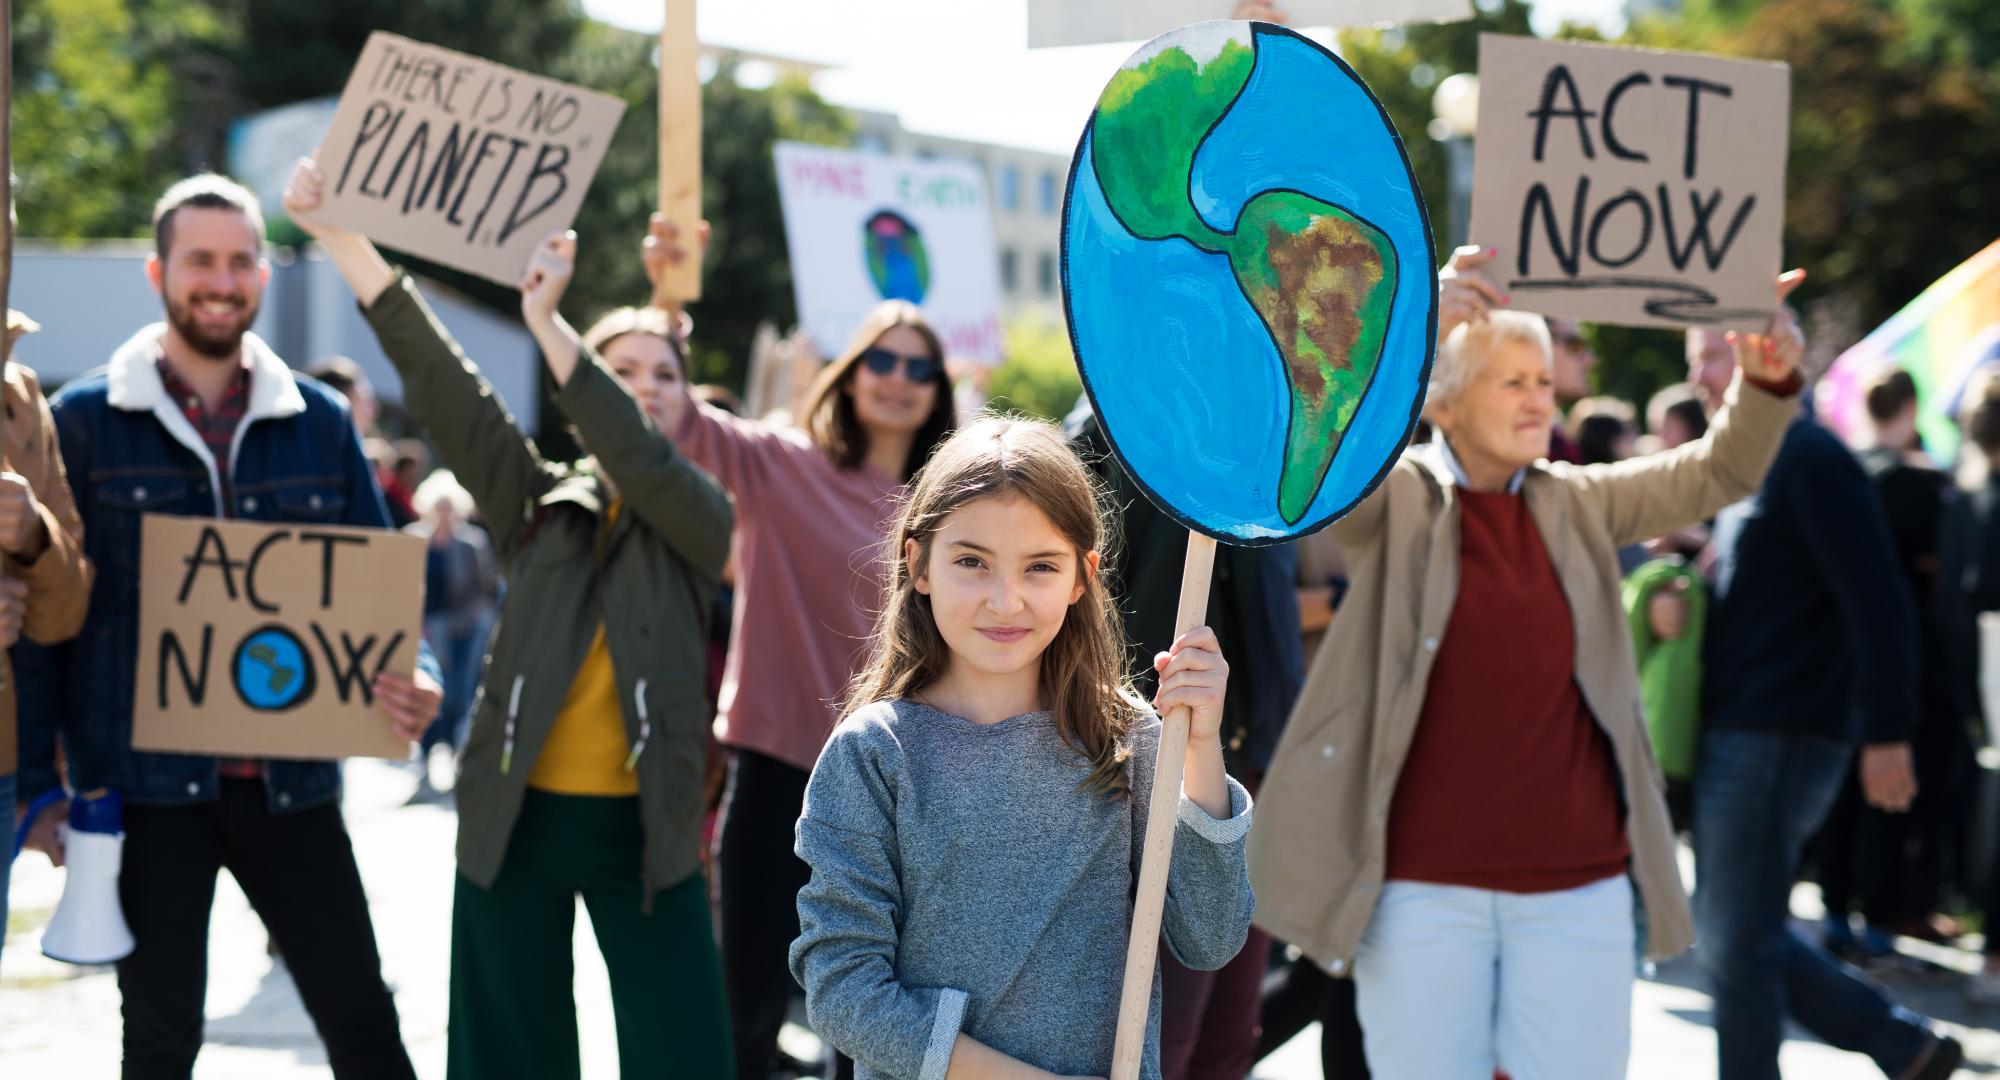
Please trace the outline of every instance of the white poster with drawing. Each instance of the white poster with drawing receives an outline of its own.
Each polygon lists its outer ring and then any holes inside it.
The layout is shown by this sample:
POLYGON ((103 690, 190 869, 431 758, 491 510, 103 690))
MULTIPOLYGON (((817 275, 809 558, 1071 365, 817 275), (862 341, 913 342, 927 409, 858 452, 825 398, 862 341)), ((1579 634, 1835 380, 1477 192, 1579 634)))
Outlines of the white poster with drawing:
POLYGON ((982 172, 975 164, 895 157, 781 141, 775 157, 799 318, 822 354, 831 357, 844 347, 868 312, 885 299, 906 299, 919 307, 941 337, 947 357, 998 363, 1003 357, 1000 293, 991 204, 982 172))

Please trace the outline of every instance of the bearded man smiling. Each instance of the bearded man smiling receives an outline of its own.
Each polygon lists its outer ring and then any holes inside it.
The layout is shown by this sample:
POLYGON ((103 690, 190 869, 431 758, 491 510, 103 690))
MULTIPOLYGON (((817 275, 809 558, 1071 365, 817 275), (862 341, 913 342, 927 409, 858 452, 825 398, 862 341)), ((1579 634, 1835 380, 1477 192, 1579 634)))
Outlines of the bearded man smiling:
MULTIPOLYGON (((20 644, 15 651, 21 702, 19 793, 26 799, 109 787, 123 795, 125 833, 119 898, 137 948, 117 965, 124 1023, 124 1077, 188 1077, 202 1042, 208 927, 218 871, 226 865, 272 933, 322 1039, 335 1078, 413 1079, 339 803, 340 767, 333 761, 246 760, 132 749, 140 524, 146 514, 388 528, 390 519, 342 397, 308 377, 297 375, 250 329, 271 270, 263 258, 263 223, 254 195, 223 177, 205 174, 172 186, 154 210, 156 252, 145 268, 168 319, 138 330, 101 370, 77 378, 52 400, 51 409, 82 518, 85 550, 99 571, 82 634, 73 645, 20 644), (68 777, 58 771, 53 747, 61 733, 68 777)), ((435 662, 425 650, 415 679, 378 675, 371 690, 386 725, 414 739, 436 715, 441 694, 435 662)))

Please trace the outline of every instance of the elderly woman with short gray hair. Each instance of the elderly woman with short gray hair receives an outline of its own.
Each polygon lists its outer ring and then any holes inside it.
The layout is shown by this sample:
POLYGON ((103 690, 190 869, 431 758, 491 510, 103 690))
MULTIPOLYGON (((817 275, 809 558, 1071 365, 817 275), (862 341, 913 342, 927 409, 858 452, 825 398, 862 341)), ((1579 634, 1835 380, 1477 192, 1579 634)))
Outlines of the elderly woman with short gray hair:
MULTIPOLYGON (((1265 783, 1249 849, 1260 926, 1299 947, 1334 976, 1354 976, 1368 1059, 1377 1080, 1488 1080, 1498 1066, 1519 1080, 1625 1075, 1635 952, 1634 893, 1644 911, 1645 952, 1657 958, 1687 949, 1693 933, 1659 776, 1642 725, 1635 660, 1621 604, 1617 548, 1701 520, 1758 488, 1796 409, 1803 336, 1781 307, 1767 335, 1731 335, 1741 372, 1707 436, 1671 452, 1587 468, 1545 461, 1555 414, 1550 336, 1542 319, 1507 309, 1507 298, 1482 269, 1496 251, 1463 248, 1440 275, 1440 341, 1425 408, 1438 438, 1405 454, 1371 495, 1332 528, 1348 558, 1352 588, 1318 655, 1265 783)), ((1804 275, 1780 277, 1780 299, 1804 275)))

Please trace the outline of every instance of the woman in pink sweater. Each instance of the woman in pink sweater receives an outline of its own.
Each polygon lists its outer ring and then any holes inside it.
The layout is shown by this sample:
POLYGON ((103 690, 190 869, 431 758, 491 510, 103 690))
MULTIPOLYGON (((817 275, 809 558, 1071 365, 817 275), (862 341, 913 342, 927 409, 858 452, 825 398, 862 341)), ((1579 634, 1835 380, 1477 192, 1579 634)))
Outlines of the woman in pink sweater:
MULTIPOLYGON (((735 498, 737 527, 736 613, 720 696, 716 736, 731 752, 715 854, 721 944, 739 1077, 764 1080, 776 1067, 777 1037, 794 984, 787 951, 799 932, 796 897, 811 873, 792 851, 807 780, 865 650, 884 585, 883 540, 904 486, 956 422, 940 341, 913 304, 889 300, 870 312, 846 349, 819 373, 797 418, 800 428, 778 428, 691 400, 684 382, 665 386, 664 430, 684 455, 714 476, 735 498)), ((649 276, 686 255, 670 225, 656 215, 644 251, 649 276)))

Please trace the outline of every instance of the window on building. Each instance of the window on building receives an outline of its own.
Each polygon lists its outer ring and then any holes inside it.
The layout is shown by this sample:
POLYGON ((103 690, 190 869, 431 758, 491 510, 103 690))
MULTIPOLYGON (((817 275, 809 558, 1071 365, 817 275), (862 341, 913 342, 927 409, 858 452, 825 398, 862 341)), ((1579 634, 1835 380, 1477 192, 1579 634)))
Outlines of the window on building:
POLYGON ((999 265, 1001 286, 1004 292, 1014 293, 1018 287, 1018 254, 1013 248, 1005 248, 1000 253, 999 265))
POLYGON ((1056 262, 1055 257, 1052 253, 1044 252, 1039 256, 1037 277, 1039 293, 1044 296, 1054 296, 1056 292, 1056 262))
POLYGON ((1039 205, 1041 213, 1045 216, 1055 216, 1058 210, 1059 198, 1059 184, 1057 176, 1053 171, 1044 171, 1039 178, 1039 205))
POLYGON ((1020 174, 1018 168, 1012 165, 1005 165, 1000 168, 998 174, 999 195, 998 200, 1002 209, 1009 211, 1019 211, 1021 199, 1020 184, 1020 174))

